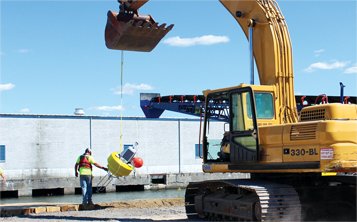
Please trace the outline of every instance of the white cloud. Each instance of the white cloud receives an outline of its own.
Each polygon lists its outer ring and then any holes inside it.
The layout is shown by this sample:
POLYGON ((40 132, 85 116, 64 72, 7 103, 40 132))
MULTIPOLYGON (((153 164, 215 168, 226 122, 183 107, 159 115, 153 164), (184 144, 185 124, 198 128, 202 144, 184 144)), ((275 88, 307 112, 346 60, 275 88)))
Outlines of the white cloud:
POLYGON ((357 73, 357 64, 354 64, 353 67, 348 68, 343 72, 345 73, 349 73, 347 74, 353 73, 357 73))
POLYGON ((26 49, 20 49, 18 50, 17 51, 17 52, 22 53, 26 53, 30 50, 26 49))
POLYGON ((325 49, 321 49, 319 50, 315 50, 314 52, 316 53, 320 53, 325 51, 325 49))
MULTIPOLYGON (((120 105, 118 106, 107 106, 91 107, 86 110, 104 111, 118 111, 119 109, 119 111, 123 108, 120 105)), ((124 107, 123 110, 125 110, 124 107)))
POLYGON ((188 46, 201 45, 210 45, 218 43, 225 43, 230 41, 230 39, 226 36, 222 36, 204 35, 206 36, 191 38, 181 38, 177 36, 178 37, 172 37, 164 40, 163 42, 171 46, 188 47, 188 46))
POLYGON ((345 67, 350 61, 341 62, 337 61, 334 62, 329 64, 325 62, 320 62, 311 64, 308 68, 304 69, 305 72, 313 72, 317 69, 337 69, 345 67))
POLYGON ((315 55, 315 57, 319 57, 321 55, 319 54, 325 51, 325 49, 319 49, 321 50, 316 50, 314 51, 315 55))
POLYGON ((7 83, 9 84, 0 84, 0 93, 1 91, 10 90, 15 87, 15 85, 11 83, 7 83))
POLYGON ((22 109, 18 112, 21 113, 29 113, 30 111, 30 109, 26 108, 22 109))
MULTIPOLYGON (((126 83, 123 87, 123 94, 132 95, 134 95, 135 91, 142 90, 140 91, 146 90, 150 90, 154 89, 153 87, 147 84, 139 84, 141 85, 126 83)), ((121 90, 119 85, 117 88, 118 89, 112 89, 110 90, 114 90, 114 94, 120 95, 121 94, 121 90)))

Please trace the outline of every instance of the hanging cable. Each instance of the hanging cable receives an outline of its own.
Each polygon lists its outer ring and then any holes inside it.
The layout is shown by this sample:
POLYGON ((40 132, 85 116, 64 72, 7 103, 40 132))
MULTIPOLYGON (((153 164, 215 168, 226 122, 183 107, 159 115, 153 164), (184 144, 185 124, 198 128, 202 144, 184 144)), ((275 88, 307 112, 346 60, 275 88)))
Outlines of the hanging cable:
POLYGON ((122 49, 121 56, 121 105, 120 110, 121 108, 121 113, 120 130, 120 153, 121 153, 123 149, 122 142, 122 135, 123 137, 122 130, 122 118, 123 102, 123 64, 124 56, 124 52, 122 49))
MULTIPOLYGON (((104 176, 99 182, 97 186, 97 190, 96 191, 97 193, 102 191, 105 190, 105 187, 110 184, 111 181, 115 178, 119 179, 120 176, 117 176, 117 174, 120 170, 122 166, 121 165, 120 155, 116 154, 119 159, 120 163, 115 173, 108 171, 107 175, 104 176)), ((121 105, 120 124, 120 153, 122 152, 123 148, 122 139, 123 135, 122 130, 123 132, 123 125, 122 121, 123 115, 123 73, 124 53, 124 52, 122 49, 121 56, 121 105)), ((135 147, 137 144, 136 142, 135 147)))

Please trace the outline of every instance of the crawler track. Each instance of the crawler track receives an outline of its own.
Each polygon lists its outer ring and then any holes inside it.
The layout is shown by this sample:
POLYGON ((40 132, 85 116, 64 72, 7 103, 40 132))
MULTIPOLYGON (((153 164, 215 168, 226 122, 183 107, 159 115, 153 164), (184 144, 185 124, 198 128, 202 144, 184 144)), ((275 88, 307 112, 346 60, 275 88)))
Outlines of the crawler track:
POLYGON ((194 217, 199 217, 211 220, 224 220, 247 221, 251 221, 255 220, 262 221, 301 221, 301 207, 298 195, 294 188, 290 186, 282 184, 276 184, 260 180, 250 180, 244 179, 242 180, 232 180, 210 181, 199 182, 191 183, 187 186, 185 199, 186 207, 186 213, 189 218, 194 217), (247 216, 247 213, 241 215, 237 214, 239 206, 246 206, 247 200, 242 199, 248 199, 248 209, 246 210, 250 216, 247 216), (211 199, 206 198, 213 193, 217 201, 217 195, 224 193, 217 203, 213 203, 211 199), (199 200, 198 194, 202 199, 202 203, 194 203, 199 200), (228 201, 230 205, 227 204, 226 196, 230 196, 228 201), (218 207, 212 210, 212 204, 218 207), (239 197, 234 199, 230 197, 239 197), (249 209, 249 202, 251 207, 249 209))

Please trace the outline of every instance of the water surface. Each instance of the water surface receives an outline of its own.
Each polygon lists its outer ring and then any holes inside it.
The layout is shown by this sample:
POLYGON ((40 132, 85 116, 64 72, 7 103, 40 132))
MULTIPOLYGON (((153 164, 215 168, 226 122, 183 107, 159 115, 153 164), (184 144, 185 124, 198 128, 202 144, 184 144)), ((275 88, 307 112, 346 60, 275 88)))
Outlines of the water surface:
MULTIPOLYGON (((93 193, 93 202, 96 203, 113 202, 117 202, 129 200, 142 199, 150 199, 173 198, 183 198, 185 194, 185 189, 180 190, 176 189, 163 189, 161 190, 153 190, 135 191, 119 192, 97 193, 93 193)), ((28 203, 78 203, 78 204, 82 202, 82 194, 74 194, 72 195, 49 196, 31 197, 5 198, 0 199, 0 204, 28 203)))

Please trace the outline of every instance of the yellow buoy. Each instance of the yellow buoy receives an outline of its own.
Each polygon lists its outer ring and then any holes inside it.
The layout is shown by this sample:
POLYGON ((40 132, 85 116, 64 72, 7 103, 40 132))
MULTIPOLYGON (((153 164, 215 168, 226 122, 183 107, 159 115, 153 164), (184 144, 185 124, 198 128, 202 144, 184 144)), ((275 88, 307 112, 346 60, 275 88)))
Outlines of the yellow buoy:
POLYGON ((117 177, 128 176, 131 172, 133 170, 133 166, 122 161, 119 157, 120 152, 114 152, 108 157, 107 162, 108 160, 108 168, 111 173, 117 177))

